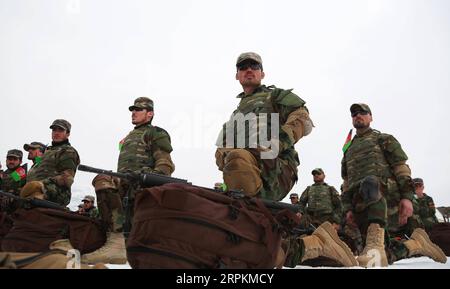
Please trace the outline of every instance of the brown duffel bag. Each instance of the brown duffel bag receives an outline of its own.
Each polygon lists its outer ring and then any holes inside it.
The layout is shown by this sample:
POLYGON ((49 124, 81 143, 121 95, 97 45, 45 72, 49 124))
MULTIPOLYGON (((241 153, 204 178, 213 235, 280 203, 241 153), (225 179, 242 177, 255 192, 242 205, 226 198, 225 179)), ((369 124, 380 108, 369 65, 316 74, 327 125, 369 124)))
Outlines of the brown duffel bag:
POLYGON ((12 215, 14 225, 4 237, 2 243, 2 251, 19 252, 40 252, 47 251, 51 243, 57 240, 64 239, 69 239, 73 247, 79 250, 82 254, 94 251, 99 248, 105 243, 106 235, 99 222, 91 218, 71 212, 45 208, 34 208, 32 209, 18 209, 12 215))
POLYGON ((180 268, 184 269, 195 268, 274 268, 277 255, 281 247, 281 226, 259 200, 256 206, 250 205, 243 200, 234 199, 224 194, 185 184, 167 184, 162 186, 141 190, 136 195, 133 225, 127 244, 127 257, 132 268, 180 268))
POLYGON ((5 235, 9 232, 11 228, 13 223, 11 218, 10 218, 6 212, 0 212, 0 250, 1 252, 1 247, 2 241, 5 235))
POLYGON ((446 256, 450 256, 450 223, 438 223, 433 225, 431 232, 429 232, 429 236, 431 241, 437 245, 442 249, 446 256))

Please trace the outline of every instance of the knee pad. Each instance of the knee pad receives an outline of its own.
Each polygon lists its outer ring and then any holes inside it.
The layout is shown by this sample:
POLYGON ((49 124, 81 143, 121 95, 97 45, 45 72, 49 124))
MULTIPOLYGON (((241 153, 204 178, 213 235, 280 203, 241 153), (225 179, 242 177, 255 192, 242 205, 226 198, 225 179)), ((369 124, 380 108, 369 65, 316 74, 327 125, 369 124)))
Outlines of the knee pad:
POLYGON ((360 189, 360 193, 365 204, 368 205, 372 204, 378 201, 382 198, 382 195, 380 189, 380 184, 378 178, 374 176, 366 176, 361 182, 360 189))
POLYGON ((229 152, 225 158, 225 164, 223 170, 223 175, 225 183, 230 190, 240 190, 249 196, 255 196, 262 187, 262 181, 260 175, 261 171, 257 166, 256 158, 249 152, 243 149, 236 149, 229 152))

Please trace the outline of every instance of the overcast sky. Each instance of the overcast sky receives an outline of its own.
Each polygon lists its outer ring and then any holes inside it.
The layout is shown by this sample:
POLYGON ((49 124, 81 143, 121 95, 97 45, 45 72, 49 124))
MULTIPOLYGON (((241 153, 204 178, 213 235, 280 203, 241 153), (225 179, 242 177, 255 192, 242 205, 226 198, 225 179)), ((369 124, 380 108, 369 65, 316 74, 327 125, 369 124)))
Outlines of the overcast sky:
MULTIPOLYGON (((311 134, 297 143, 300 158, 299 181, 292 191, 300 193, 312 182, 311 169, 321 167, 325 170, 327 182, 338 188, 342 182, 340 175, 341 149, 351 125, 349 106, 355 102, 369 103, 373 113, 372 127, 393 135, 399 140, 408 156, 413 177, 424 177, 426 189, 438 206, 450 206, 449 182, 450 160, 449 116, 450 72, 450 2, 445 0, 299 1, 211 1, 27 0, 0 0, 0 159, 5 168, 6 151, 32 141, 51 142, 50 123, 58 117, 72 122, 71 143, 78 150, 83 164, 115 170, 117 166, 118 143, 133 128, 128 108, 136 97, 147 96, 155 100, 155 115, 153 124, 164 128, 170 133, 174 150, 172 155, 176 166, 174 176, 187 179, 196 184, 210 187, 222 178, 214 159, 215 141, 221 126, 238 104, 237 94, 242 90, 235 78, 235 60, 241 52, 254 51, 262 55, 266 76, 263 83, 291 89, 305 100, 315 127, 311 134)), ((71 208, 75 208, 85 193, 94 193, 91 183, 94 174, 76 172, 71 208)))

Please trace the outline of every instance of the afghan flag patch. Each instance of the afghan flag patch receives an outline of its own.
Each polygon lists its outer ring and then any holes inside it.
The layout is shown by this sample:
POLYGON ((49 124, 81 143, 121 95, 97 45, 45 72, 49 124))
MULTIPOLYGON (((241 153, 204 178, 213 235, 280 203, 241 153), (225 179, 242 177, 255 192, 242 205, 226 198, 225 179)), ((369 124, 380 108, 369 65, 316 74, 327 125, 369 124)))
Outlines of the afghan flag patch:
POLYGON ((25 177, 26 179, 26 172, 24 168, 23 167, 19 167, 13 172, 12 172, 10 176, 11 176, 13 180, 17 182, 23 180, 25 177))
POLYGON ((123 147, 125 139, 126 138, 122 139, 119 143, 119 151, 121 151, 123 147))
POLYGON ((342 149, 343 153, 345 153, 351 145, 352 141, 352 128, 349 132, 345 142, 342 149))

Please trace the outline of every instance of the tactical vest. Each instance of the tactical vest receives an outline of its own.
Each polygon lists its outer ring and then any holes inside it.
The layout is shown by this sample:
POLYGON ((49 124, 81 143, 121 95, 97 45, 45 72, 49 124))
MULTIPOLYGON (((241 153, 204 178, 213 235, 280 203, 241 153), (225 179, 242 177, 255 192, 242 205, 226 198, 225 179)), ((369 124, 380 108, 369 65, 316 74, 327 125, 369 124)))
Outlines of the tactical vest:
POLYGON ((329 214, 333 212, 333 206, 331 194, 331 189, 329 185, 325 184, 321 184, 309 186, 308 193, 308 204, 307 211, 310 212, 316 213, 329 214))
POLYGON ((44 154, 40 163, 33 166, 33 167, 28 173, 27 178, 27 182, 36 181, 41 181, 47 178, 54 177, 58 175, 63 171, 58 167, 60 156, 66 152, 70 151, 76 153, 78 159, 78 154, 75 149, 68 144, 64 144, 62 145, 48 147, 44 154))
MULTIPOLYGON (((254 113, 257 117, 260 114, 267 114, 267 140, 274 138, 270 135, 271 131, 271 113, 279 113, 279 125, 280 123, 279 133, 282 134, 281 125, 287 121, 285 120, 283 115, 278 111, 277 104, 277 100, 279 105, 300 107, 306 103, 296 95, 295 97, 295 101, 288 101, 287 95, 291 94, 291 90, 285 90, 277 88, 273 86, 265 87, 267 86, 261 86, 254 94, 242 97, 237 109, 232 114, 242 113, 244 116, 250 113, 254 113)), ((287 160, 292 166, 294 171, 299 164, 298 155, 293 146, 284 146, 285 150, 280 152, 280 157, 287 160)), ((245 126, 246 146, 248 148, 249 122, 246 122, 245 126)), ((225 124, 221 134, 223 138, 223 145, 225 145, 226 135, 225 124)), ((234 135, 235 139, 234 147, 237 147, 237 143, 236 139, 237 133, 237 128, 235 127, 234 135)), ((280 142, 284 142, 284 138, 280 135, 279 138, 280 142)))
POLYGON ((347 169, 347 173, 350 190, 359 187, 360 181, 365 177, 371 175, 379 177, 385 184, 388 178, 392 178, 393 174, 385 158, 384 153, 380 145, 380 132, 373 129, 372 131, 363 136, 354 138, 351 145, 345 153, 345 158, 347 169))
POLYGON ((150 171, 155 167, 155 160, 153 157, 152 148, 152 144, 150 138, 146 141, 144 138, 146 134, 150 135, 154 128, 151 124, 147 124, 136 128, 130 132, 124 140, 123 145, 120 152, 118 163, 118 171, 121 172, 131 171, 135 172, 150 171))

